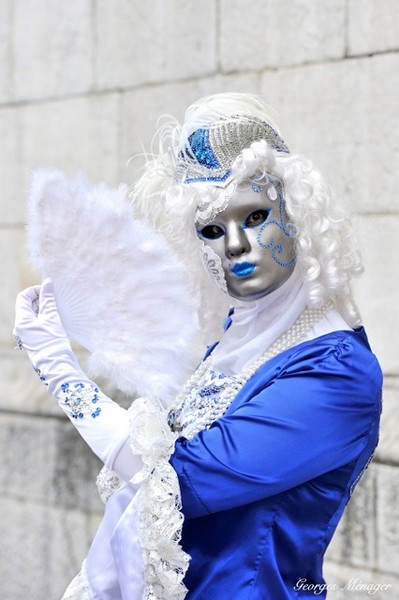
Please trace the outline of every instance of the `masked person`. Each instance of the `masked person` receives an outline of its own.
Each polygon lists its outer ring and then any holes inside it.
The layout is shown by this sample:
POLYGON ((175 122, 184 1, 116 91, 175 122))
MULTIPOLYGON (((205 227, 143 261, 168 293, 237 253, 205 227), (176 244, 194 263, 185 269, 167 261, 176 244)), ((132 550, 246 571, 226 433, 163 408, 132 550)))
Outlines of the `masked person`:
POLYGON ((127 412, 103 394, 81 371, 60 321, 50 282, 24 291, 18 297, 15 333, 39 374, 84 438, 109 469, 110 493, 103 520, 81 571, 66 591, 64 599, 125 600, 135 598, 167 599, 171 598, 256 600, 325 597, 327 587, 322 574, 323 556, 355 486, 369 462, 377 442, 380 410, 381 370, 371 351, 351 291, 351 280, 361 269, 349 222, 309 159, 291 153, 258 97, 244 94, 220 94, 202 99, 188 109, 183 127, 173 130, 169 149, 150 160, 132 195, 135 210, 168 238, 183 260, 203 330, 211 329, 227 306, 231 307, 219 342, 208 347, 205 357, 178 395, 171 410, 166 410, 157 398, 140 398, 127 412))

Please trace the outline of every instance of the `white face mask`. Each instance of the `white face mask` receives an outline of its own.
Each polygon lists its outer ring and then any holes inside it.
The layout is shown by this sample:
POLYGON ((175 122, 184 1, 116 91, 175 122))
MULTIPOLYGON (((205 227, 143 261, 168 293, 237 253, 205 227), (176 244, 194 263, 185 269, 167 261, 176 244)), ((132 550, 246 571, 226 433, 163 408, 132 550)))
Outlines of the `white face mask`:
POLYGON ((203 241, 202 248, 205 264, 220 287, 233 297, 242 300, 252 300, 265 296, 279 287, 290 277, 295 265, 295 251, 294 232, 287 222, 281 183, 270 177, 266 184, 247 184, 239 186, 225 208, 206 224, 197 221, 196 225, 199 238, 203 241))

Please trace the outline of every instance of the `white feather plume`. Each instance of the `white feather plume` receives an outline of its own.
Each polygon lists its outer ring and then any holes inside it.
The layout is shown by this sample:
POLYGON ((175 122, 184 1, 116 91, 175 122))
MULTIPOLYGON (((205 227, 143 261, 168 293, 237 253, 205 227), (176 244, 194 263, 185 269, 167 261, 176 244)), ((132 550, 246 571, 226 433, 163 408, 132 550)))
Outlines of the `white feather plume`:
POLYGON ((108 377, 119 389, 128 394, 155 395, 167 403, 173 398, 189 372, 192 347, 197 328, 196 318, 185 281, 184 269, 163 237, 153 231, 146 221, 134 219, 131 205, 127 199, 127 185, 112 190, 103 184, 91 188, 83 174, 68 181, 60 171, 39 170, 34 172, 29 200, 28 221, 28 236, 32 262, 43 278, 51 277, 62 322, 68 335, 91 352, 89 367, 91 375, 108 377))

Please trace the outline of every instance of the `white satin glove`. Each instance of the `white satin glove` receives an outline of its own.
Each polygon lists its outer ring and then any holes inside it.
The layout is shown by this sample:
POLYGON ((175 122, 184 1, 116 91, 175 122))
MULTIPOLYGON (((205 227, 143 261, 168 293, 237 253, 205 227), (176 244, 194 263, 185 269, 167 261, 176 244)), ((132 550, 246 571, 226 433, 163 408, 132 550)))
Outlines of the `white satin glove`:
POLYGON ((47 279, 42 286, 34 286, 27 289, 18 294, 16 304, 16 319, 13 332, 19 346, 27 351, 28 356, 40 378, 48 387, 50 393, 57 397, 67 375, 72 374, 78 376, 78 380, 83 375, 75 355, 72 351, 70 344, 62 325, 56 306, 51 280, 47 279))
POLYGON ((56 397, 60 406, 88 444, 107 467, 116 471, 123 479, 128 480, 142 467, 141 458, 125 450, 129 447, 129 433, 130 429, 128 412, 103 394, 96 385, 82 371, 64 330, 58 313, 51 280, 47 278, 42 286, 34 286, 26 289, 17 296, 16 307, 16 319, 13 332, 19 347, 26 350, 35 370, 52 395, 56 397))

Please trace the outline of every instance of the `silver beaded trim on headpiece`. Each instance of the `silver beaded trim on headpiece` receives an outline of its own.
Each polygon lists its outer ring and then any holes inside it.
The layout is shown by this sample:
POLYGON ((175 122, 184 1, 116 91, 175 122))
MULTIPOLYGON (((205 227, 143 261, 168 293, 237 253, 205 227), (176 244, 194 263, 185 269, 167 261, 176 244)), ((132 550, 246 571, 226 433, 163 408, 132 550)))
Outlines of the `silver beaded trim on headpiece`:
POLYGON ((208 126, 196 130, 189 136, 185 147, 181 149, 176 160, 175 167, 178 180, 184 183, 201 182, 212 182, 216 185, 224 186, 229 179, 233 162, 244 149, 249 148, 252 143, 256 141, 264 140, 277 152, 289 153, 289 149, 277 131, 268 123, 254 116, 240 114, 220 119, 208 126))

